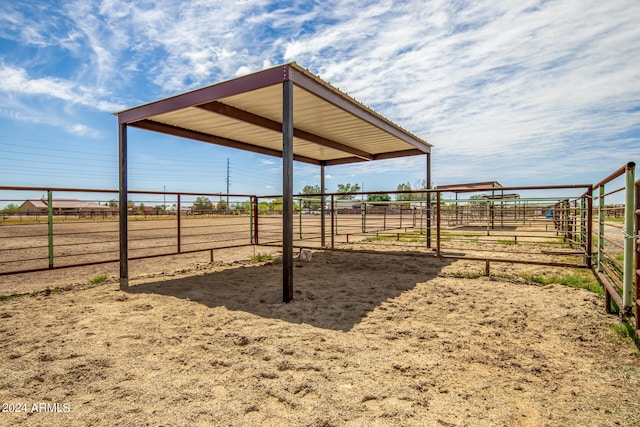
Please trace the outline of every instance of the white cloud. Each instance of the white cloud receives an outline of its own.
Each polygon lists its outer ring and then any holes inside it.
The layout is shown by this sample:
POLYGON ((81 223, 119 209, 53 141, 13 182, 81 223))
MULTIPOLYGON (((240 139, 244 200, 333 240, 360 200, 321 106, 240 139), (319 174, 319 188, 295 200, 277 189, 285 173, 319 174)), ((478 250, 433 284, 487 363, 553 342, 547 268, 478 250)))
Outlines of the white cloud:
MULTIPOLYGON (((528 180, 541 173, 547 176, 580 176, 584 162, 596 162, 609 169, 639 156, 640 80, 636 58, 640 58, 640 3, 636 0, 493 1, 455 2, 440 0, 378 1, 332 0, 318 4, 304 2, 280 4, 265 0, 250 0, 230 2, 155 0, 80 0, 51 5, 8 2, 0 11, 0 37, 41 52, 33 58, 18 58, 0 52, 0 92, 11 99, 0 114, 26 120, 54 122, 71 132, 92 134, 79 126, 75 106, 108 112, 241 75, 292 59, 434 145, 434 179, 450 181, 472 175, 474 180, 528 180), (50 120, 31 103, 35 97, 45 97, 65 106, 50 120), (61 51, 69 56, 55 69, 46 61, 61 51)), ((356 173, 384 176, 406 168, 422 173, 424 158, 416 158, 351 166, 356 173)), ((304 176, 317 176, 317 169, 295 169, 304 176)), ((349 176, 332 172, 332 179, 349 180, 349 176)))
POLYGON ((0 87, 0 92, 31 96, 42 96, 59 100, 65 101, 72 104, 79 104, 97 110, 111 112, 123 108, 121 104, 114 103, 96 98, 92 89, 64 79, 52 77, 38 78, 33 78, 29 77, 27 71, 21 68, 5 65, 0 62, 0 79, 3 83, 0 87))
MULTIPOLYGON (((364 10, 355 8, 343 13, 344 18, 318 36, 314 34, 303 35, 290 43, 285 56, 296 59, 336 85, 411 131, 435 144, 434 156, 443 160, 435 166, 452 168, 447 158, 464 158, 467 162, 484 164, 464 166, 490 174, 502 174, 514 179, 537 172, 540 162, 563 158, 568 166, 584 151, 592 151, 591 159, 598 158, 596 150, 621 150, 620 135, 637 129, 639 120, 640 76, 633 58, 640 57, 640 27, 636 24, 640 13, 640 3, 622 0, 611 2, 570 1, 538 3, 533 1, 513 3, 477 2, 467 6, 445 2, 408 2, 372 20, 364 10), (496 171, 497 163, 510 166, 496 171)), ((639 150, 627 149, 627 156, 637 156, 639 150)))
POLYGON ((98 138, 102 136, 101 132, 91 128, 83 124, 76 124, 67 127, 67 131, 77 136, 83 137, 98 138))

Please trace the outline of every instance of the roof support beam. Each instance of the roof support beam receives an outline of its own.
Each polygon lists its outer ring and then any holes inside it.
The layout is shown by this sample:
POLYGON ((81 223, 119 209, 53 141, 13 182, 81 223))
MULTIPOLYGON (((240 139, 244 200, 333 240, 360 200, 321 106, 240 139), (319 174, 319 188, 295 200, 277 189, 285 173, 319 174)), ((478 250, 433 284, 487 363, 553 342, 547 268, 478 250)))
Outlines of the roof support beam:
POLYGON ((213 100, 235 95, 277 84, 283 81, 283 75, 288 73, 289 65, 284 65, 265 70, 234 79, 223 83, 210 86, 169 98, 140 106, 117 113, 119 123, 129 124, 152 117, 156 115, 212 101, 213 100))
MULTIPOLYGON (((281 131, 283 125, 278 122, 234 107, 217 101, 198 106, 199 108, 265 128, 279 132, 281 131)), ((373 160, 374 156, 373 154, 348 146, 300 129, 294 128, 293 132, 293 136, 311 142, 348 153, 365 160, 373 160)))
MULTIPOLYGON (((131 124, 130 126, 166 134, 228 147, 244 150, 261 154, 278 157, 282 157, 282 151, 254 145, 243 142, 191 130, 149 120, 143 120, 131 124)), ((294 160, 315 165, 319 165, 321 161, 307 157, 298 155, 294 155, 294 160)))
MULTIPOLYGON (((423 155, 427 153, 418 149, 411 149, 409 150, 405 150, 394 152, 382 153, 374 155, 372 160, 379 160, 396 158, 405 157, 416 155, 423 155)), ((364 161, 364 160, 359 158, 353 157, 348 157, 339 159, 332 160, 328 160, 324 163, 327 165, 334 165, 347 164, 364 161)))
POLYGON ((283 256, 283 302, 288 303, 293 299, 293 131, 293 82, 289 80, 283 81, 283 120, 282 127, 283 149, 282 153, 283 165, 282 171, 283 177, 283 256))

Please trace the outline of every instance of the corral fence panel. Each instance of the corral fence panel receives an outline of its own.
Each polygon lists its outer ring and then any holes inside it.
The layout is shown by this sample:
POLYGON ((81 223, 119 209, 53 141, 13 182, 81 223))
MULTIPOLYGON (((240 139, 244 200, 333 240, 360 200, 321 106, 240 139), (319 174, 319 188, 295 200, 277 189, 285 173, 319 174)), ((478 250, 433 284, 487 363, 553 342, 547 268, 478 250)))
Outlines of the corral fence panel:
MULTIPOLYGON (((618 309, 625 316, 636 315, 636 328, 640 330, 640 286, 638 220, 640 216, 639 182, 634 182, 634 163, 629 163, 595 185, 526 186, 513 187, 425 189, 415 191, 308 194, 294 195, 293 242, 296 249, 387 251, 406 251, 445 258, 465 259, 485 262, 486 274, 490 274, 490 263, 524 263, 593 269, 605 289, 607 311, 618 309), (617 202, 623 194, 624 203, 617 202)), ((0 275, 22 273, 119 261, 118 190, 56 188, 0 187, 0 275)), ((213 250, 246 246, 282 246, 282 195, 269 196, 143 191, 128 191, 129 260, 210 251, 213 262, 213 250)))

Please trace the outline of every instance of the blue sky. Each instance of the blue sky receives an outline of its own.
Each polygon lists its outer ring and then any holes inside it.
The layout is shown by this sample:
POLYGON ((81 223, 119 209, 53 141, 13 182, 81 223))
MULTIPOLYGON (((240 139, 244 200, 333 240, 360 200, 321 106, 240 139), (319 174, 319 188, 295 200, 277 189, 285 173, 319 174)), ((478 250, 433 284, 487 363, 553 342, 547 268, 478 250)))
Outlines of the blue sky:
MULTIPOLYGON (((498 1, 280 1, 254 0, 220 1, 29 0, 3 3, 0 18, 0 185, 90 188, 117 188, 117 124, 113 112, 293 60, 408 130, 433 144, 433 181, 435 185, 496 180, 507 186, 580 183, 594 183, 629 161, 640 160, 640 2, 636 0, 498 1)), ((281 192, 280 159, 132 130, 129 151, 131 189, 225 193, 228 158, 232 193, 277 194, 281 192)), ((340 183, 359 183, 366 190, 392 190, 405 181, 413 184, 424 178, 424 157, 327 168, 327 189, 334 192, 340 183)), ((294 191, 319 182, 319 169, 297 163, 294 169, 294 191)))

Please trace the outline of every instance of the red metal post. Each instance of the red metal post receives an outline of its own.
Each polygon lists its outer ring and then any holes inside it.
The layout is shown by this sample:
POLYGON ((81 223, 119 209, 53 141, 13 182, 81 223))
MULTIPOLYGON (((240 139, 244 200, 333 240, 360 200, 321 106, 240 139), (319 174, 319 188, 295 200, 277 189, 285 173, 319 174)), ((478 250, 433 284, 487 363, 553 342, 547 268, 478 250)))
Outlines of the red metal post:
POLYGON ((586 252, 586 258, 585 260, 588 268, 592 268, 592 259, 593 229, 593 187, 589 186, 588 192, 586 196, 587 222, 587 228, 586 232, 587 236, 587 242, 585 250, 586 252))
POLYGON ((441 238, 440 240, 441 234, 441 192, 438 191, 436 194, 437 195, 436 208, 436 255, 439 256, 441 255, 441 238))
POLYGON ((635 226, 634 243, 635 265, 635 323, 636 335, 640 337, 640 180, 635 181, 635 226))
POLYGON ((181 251, 181 195, 177 193, 177 252, 180 253, 181 251))
POLYGON ((253 244, 257 245, 259 244, 259 240, 258 223, 259 225, 258 216, 259 211, 258 206, 258 200, 257 196, 252 196, 252 205, 251 209, 253 210, 254 232, 254 235, 253 244))

